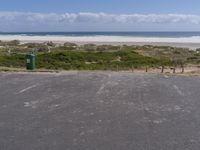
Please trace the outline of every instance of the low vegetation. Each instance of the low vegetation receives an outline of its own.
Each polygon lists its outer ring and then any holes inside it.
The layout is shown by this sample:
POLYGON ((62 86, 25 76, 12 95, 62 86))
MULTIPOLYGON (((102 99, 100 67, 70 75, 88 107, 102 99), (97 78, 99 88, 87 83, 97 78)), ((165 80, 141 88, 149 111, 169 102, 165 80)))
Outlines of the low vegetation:
POLYGON ((200 56, 199 51, 192 51, 188 49, 160 46, 153 46, 149 45, 141 46, 128 46, 124 45, 122 46, 102 45, 98 46, 93 44, 80 45, 82 46, 67 42, 61 45, 55 44, 51 42, 41 43, 29 43, 21 44, 16 41, 6 42, 0 41, 0 66, 7 67, 16 67, 20 68, 25 67, 25 55, 30 51, 36 53, 36 64, 37 68, 52 69, 77 70, 117 70, 115 69, 124 70, 128 70, 134 68, 154 67, 165 66, 169 66, 189 64, 200 64, 200 56))
MULTIPOLYGON (((143 56, 134 51, 126 50, 122 51, 110 52, 95 52, 73 51, 65 51, 46 53, 36 53, 36 64, 37 68, 55 69, 76 70, 111 70, 116 69, 117 66, 120 69, 126 70, 131 68, 132 67, 136 68, 140 68, 145 66, 154 67, 162 65, 171 65, 171 62, 168 60, 161 60, 145 56, 143 56)), ((0 66, 11 67, 24 67, 25 65, 25 54, 13 54, 9 55, 4 55, 0 56, 0 66)))

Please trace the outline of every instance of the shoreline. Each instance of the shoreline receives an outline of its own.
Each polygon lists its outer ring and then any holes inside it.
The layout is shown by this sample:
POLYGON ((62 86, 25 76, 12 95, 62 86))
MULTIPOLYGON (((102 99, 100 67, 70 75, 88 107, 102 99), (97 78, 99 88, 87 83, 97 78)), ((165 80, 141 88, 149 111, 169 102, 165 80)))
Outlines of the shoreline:
POLYGON ((136 45, 141 46, 145 45, 162 46, 167 46, 184 48, 188 48, 194 50, 198 48, 200 48, 200 37, 192 38, 193 37, 183 38, 168 38, 148 37, 135 37, 105 36, 78 36, 80 37, 72 36, 27 36, 9 35, 4 36, 0 35, 0 40, 3 41, 7 41, 18 40, 23 43, 41 43, 51 41, 57 44, 63 44, 66 42, 70 42, 75 43, 79 45, 87 44, 106 45, 104 44, 115 45, 136 45))

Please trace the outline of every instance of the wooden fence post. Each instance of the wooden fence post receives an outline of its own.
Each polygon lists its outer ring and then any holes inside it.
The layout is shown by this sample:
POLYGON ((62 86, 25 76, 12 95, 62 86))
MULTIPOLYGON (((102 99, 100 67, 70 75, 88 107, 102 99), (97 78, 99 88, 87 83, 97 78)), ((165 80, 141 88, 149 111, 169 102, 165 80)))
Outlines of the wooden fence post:
POLYGON ((184 73, 185 69, 184 70, 184 65, 182 65, 182 69, 181 73, 184 73))
POLYGON ((131 69, 133 73, 134 71, 134 66, 132 64, 132 68, 131 69))
POLYGON ((164 73, 164 68, 166 67, 162 66, 161 71, 161 73, 164 73))
POLYGON ((174 75, 176 72, 176 68, 174 66, 173 71, 174 75))

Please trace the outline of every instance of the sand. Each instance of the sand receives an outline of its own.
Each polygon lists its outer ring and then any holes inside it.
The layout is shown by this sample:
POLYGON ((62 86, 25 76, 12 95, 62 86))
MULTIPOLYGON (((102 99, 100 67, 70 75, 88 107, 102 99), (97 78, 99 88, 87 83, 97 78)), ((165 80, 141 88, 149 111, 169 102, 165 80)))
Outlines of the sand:
POLYGON ((125 45, 123 44, 130 45, 151 45, 166 46, 179 47, 183 47, 187 48, 194 49, 200 48, 200 37, 196 37, 178 38, 172 38, 146 37, 133 37, 113 36, 49 36, 36 36, 18 35, 0 35, 0 40, 4 41, 19 40, 24 43, 39 43, 44 42, 51 41, 55 43, 59 43, 61 44, 67 42, 72 42, 78 44, 86 44, 90 43, 99 45, 103 44, 120 45, 125 45))

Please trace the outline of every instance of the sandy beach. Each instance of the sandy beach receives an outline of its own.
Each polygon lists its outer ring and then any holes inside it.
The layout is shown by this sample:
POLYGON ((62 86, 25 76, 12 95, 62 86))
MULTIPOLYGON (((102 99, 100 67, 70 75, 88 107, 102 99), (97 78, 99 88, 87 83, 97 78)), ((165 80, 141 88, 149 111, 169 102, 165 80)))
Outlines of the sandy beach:
POLYGON ((130 45, 151 45, 166 46, 179 47, 183 47, 187 48, 194 49, 200 48, 200 37, 187 37, 181 38, 173 37, 175 38, 159 37, 136 37, 110 36, 55 36, 50 36, 52 35, 46 36, 36 36, 18 35, 0 35, 0 40, 4 41, 19 40, 23 43, 39 43, 44 42, 51 41, 55 43, 59 43, 72 42, 78 44, 86 44, 90 43, 99 45, 103 44, 120 45, 125 45, 123 44, 130 45))

